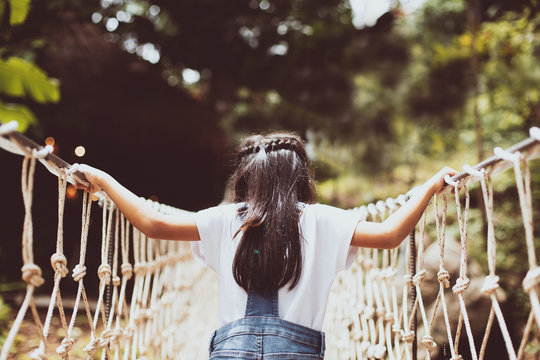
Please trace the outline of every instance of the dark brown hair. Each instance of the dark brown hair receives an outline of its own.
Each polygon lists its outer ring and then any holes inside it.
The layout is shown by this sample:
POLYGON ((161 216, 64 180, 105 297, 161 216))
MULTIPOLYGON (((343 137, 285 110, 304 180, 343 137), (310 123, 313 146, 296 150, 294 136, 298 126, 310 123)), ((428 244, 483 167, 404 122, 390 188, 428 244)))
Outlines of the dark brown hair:
POLYGON ((302 269, 302 256, 301 235, 299 231, 299 219, 300 213, 299 202, 312 203, 316 200, 314 182, 310 173, 307 154, 301 139, 297 135, 286 133, 273 133, 266 135, 255 135, 247 137, 238 148, 236 169, 229 182, 234 192, 234 201, 243 204, 239 209, 239 215, 243 222, 237 234, 242 233, 233 264, 233 275, 236 282, 247 291, 251 285, 262 293, 281 288, 290 282, 290 289, 294 288, 299 281, 302 269), (256 273, 257 281, 253 281, 256 273))

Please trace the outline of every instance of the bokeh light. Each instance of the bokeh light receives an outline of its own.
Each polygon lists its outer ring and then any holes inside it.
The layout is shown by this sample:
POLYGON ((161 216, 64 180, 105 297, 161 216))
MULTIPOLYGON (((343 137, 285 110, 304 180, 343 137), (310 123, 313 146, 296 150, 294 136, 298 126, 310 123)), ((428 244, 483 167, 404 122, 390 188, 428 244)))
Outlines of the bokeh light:
POLYGON ((77 146, 74 151, 75 155, 79 157, 83 157, 85 155, 86 151, 85 147, 81 146, 77 146))
POLYGON ((92 22, 96 24, 100 22, 101 21, 103 17, 100 13, 96 12, 94 12, 91 16, 91 18, 92 22))
POLYGON ((150 43, 147 43, 143 45, 138 47, 136 51, 138 55, 142 57, 145 60, 153 64, 156 64, 160 59, 160 53, 159 51, 154 44, 150 43))
POLYGON ((112 32, 118 28, 119 23, 118 19, 114 18, 109 18, 106 23, 106 29, 110 32, 112 32))
POLYGON ((52 137, 47 137, 45 140, 45 144, 47 145, 54 146, 55 144, 55 139, 52 137))
POLYGON ((72 199, 76 197, 77 195, 77 190, 75 186, 70 184, 67 188, 66 190, 66 194, 69 199, 72 199))
POLYGON ((198 71, 188 68, 187 68, 182 71, 182 76, 184 83, 185 83, 189 85, 197 83, 200 79, 200 74, 198 71))

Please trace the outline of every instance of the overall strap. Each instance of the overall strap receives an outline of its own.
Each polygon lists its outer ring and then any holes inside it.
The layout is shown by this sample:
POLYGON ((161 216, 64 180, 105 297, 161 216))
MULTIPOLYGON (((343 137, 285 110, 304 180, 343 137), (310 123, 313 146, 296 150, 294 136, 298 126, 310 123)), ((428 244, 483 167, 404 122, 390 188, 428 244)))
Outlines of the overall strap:
POLYGON ((264 295, 251 286, 248 292, 248 296, 247 300, 245 313, 245 317, 252 316, 268 316, 279 317, 278 302, 278 294, 277 290, 273 290, 271 293, 264 295))

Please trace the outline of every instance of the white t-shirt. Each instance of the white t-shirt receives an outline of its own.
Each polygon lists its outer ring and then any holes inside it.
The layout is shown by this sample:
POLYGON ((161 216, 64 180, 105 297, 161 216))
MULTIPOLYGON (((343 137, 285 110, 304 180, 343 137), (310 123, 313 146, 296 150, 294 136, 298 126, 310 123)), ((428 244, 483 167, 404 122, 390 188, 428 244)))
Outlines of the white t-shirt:
MULTIPOLYGON (((328 295, 336 274, 351 264, 357 249, 349 245, 359 218, 358 213, 320 204, 307 204, 301 214, 299 221, 300 231, 303 237, 302 244, 303 265, 301 276, 297 285, 290 292, 287 285, 278 290, 279 314, 281 319, 319 330, 322 328, 328 295)), ((247 293, 234 280, 232 271, 233 261, 241 233, 232 238, 242 223, 237 212, 239 204, 229 204, 209 208, 196 213, 195 218, 201 240, 192 242, 192 249, 196 258, 204 264, 210 266, 217 272, 220 292, 219 303, 219 326, 244 317, 247 298, 247 293)))

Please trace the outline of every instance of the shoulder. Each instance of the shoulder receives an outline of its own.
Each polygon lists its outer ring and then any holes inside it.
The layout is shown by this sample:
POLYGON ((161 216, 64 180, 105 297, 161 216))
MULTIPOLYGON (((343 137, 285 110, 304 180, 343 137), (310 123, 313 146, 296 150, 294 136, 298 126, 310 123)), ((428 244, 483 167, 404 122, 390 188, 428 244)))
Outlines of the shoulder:
POLYGON ((230 204, 222 204, 204 209, 197 212, 197 214, 203 214, 201 215, 212 214, 219 214, 232 213, 236 213, 238 208, 240 207, 240 204, 232 203, 230 204))
POLYGON ((350 215, 351 212, 349 210, 345 210, 334 206, 318 203, 312 204, 306 204, 305 209, 306 213, 309 212, 316 215, 318 218, 323 217, 328 217, 341 216, 350 215))

